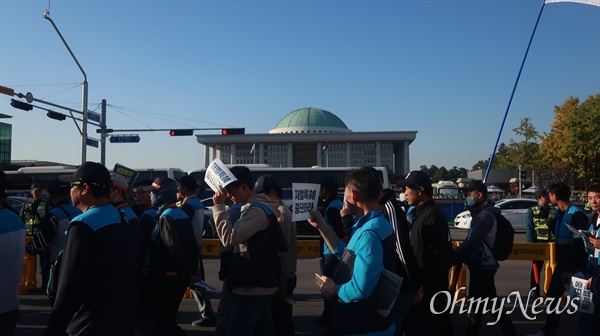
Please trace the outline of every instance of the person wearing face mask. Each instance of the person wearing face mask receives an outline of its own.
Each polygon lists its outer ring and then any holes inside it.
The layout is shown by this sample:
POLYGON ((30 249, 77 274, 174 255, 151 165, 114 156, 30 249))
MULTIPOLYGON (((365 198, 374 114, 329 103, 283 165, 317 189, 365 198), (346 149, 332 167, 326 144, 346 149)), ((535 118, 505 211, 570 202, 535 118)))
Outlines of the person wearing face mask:
POLYGON ((452 322, 449 311, 444 309, 448 304, 439 294, 432 303, 434 295, 439 292, 448 290, 448 273, 451 263, 452 250, 450 235, 446 218, 442 211, 438 208, 433 199, 433 189, 431 179, 428 175, 421 171, 412 171, 401 181, 397 182, 397 186, 405 188, 405 195, 408 206, 415 209, 410 211, 411 215, 410 241, 421 272, 422 288, 415 290, 415 303, 404 320, 404 331, 406 335, 452 335, 452 322), (431 304, 434 304, 435 310, 442 314, 434 314, 430 308, 431 304))
MULTIPOLYGON (((468 194, 466 202, 472 218, 469 233, 461 245, 454 250, 454 254, 459 262, 465 262, 469 269, 470 276, 468 294, 470 298, 479 299, 493 299, 497 297, 494 278, 499 266, 498 262, 493 256, 490 246, 494 245, 497 226, 495 219, 492 214, 500 215, 500 209, 494 207, 494 202, 487 199, 487 187, 482 180, 472 180, 467 187, 468 194)), ((483 314, 481 308, 476 311, 469 311, 466 335, 479 335, 483 314)), ((508 314, 502 313, 498 323, 505 335, 516 335, 516 331, 508 314)))

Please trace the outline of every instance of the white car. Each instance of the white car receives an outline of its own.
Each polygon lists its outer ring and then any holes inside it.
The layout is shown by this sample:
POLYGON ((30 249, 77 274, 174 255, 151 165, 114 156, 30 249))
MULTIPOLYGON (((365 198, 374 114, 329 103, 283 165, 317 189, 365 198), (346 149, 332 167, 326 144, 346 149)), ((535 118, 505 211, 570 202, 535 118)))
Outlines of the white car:
MULTIPOLYGON (((511 222, 515 230, 526 230, 526 217, 528 210, 537 204, 537 200, 531 199, 515 198, 517 199, 505 199, 499 200, 495 203, 495 207, 501 209, 501 213, 511 222)), ((462 229, 470 229, 471 215, 469 211, 463 211, 456 216, 454 220, 454 227, 462 229)))

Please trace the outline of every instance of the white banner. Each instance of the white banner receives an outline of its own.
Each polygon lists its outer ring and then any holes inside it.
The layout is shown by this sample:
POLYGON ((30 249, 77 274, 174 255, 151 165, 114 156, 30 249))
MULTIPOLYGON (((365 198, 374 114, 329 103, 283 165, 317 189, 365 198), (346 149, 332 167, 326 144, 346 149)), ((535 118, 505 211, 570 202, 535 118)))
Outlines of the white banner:
POLYGON ((300 183, 292 183, 292 221, 296 221, 307 220, 311 218, 311 216, 308 210, 316 210, 317 206, 320 189, 320 184, 300 183))
POLYGON ((221 160, 217 158, 210 163, 206 171, 205 178, 204 180, 211 189, 216 192, 219 186, 223 186, 224 187, 233 182, 238 180, 237 179, 226 166, 225 166, 221 160))
POLYGON ((546 0, 545 2, 546 4, 551 3, 566 2, 570 2, 586 4, 597 6, 600 6, 600 0, 546 0))

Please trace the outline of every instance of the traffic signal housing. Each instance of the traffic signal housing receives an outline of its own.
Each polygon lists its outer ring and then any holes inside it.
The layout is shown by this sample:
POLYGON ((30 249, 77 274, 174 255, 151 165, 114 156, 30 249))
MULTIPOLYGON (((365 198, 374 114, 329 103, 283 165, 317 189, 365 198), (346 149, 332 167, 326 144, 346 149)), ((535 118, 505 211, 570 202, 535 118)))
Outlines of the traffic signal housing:
POLYGON ((47 115, 49 118, 61 121, 65 120, 67 116, 64 114, 49 110, 47 113, 47 115))
POLYGON ((521 181, 525 181, 526 179, 526 170, 521 170, 519 171, 520 175, 520 179, 521 181))
POLYGON ((27 111, 29 111, 33 109, 33 105, 17 100, 13 99, 11 99, 11 103, 9 104, 15 108, 27 111))
POLYGON ((193 135, 193 129, 173 129, 175 130, 170 130, 169 134, 171 135, 169 136, 188 136, 193 135))
POLYGON ((222 129, 221 134, 224 135, 234 135, 245 134, 245 128, 224 128, 226 129, 222 129))

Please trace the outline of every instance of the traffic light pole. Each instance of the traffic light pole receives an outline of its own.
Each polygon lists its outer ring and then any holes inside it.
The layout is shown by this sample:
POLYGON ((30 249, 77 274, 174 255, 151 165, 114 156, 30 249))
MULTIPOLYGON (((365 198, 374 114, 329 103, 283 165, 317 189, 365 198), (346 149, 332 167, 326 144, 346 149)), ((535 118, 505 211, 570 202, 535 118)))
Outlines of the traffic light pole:
POLYGON ((45 10, 44 14, 44 18, 51 22, 52 25, 58 34, 67 49, 76 63, 84 77, 82 92, 82 111, 83 119, 82 123, 81 132, 81 161, 82 165, 86 160, 87 140, 87 123, 88 115, 87 111, 88 101, 88 87, 87 76, 80 64, 68 45, 57 27, 49 15, 49 11, 45 10))

